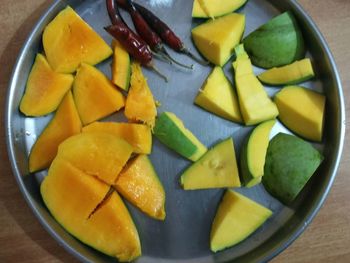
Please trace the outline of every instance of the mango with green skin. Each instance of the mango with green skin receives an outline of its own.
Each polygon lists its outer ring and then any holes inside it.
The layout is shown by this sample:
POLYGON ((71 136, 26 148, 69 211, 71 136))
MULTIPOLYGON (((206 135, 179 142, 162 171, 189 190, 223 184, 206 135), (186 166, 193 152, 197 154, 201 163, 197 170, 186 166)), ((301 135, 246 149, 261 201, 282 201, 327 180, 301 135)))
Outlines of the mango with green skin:
POLYGON ((236 93, 234 89, 229 81, 224 74, 223 69, 217 66, 213 70, 207 78, 195 99, 195 104, 219 116, 232 121, 237 122, 242 122, 242 118, 239 107, 236 93))
POLYGON ((304 57, 305 53, 305 46, 303 36, 294 16, 291 12, 286 12, 269 21, 245 37, 243 41, 245 47, 254 65, 264 68, 268 68, 277 67, 289 64, 304 57))
POLYGON ((238 97, 239 104, 243 119, 246 125, 253 125, 267 120, 274 119, 278 114, 278 110, 275 104, 269 97, 263 86, 254 74, 252 65, 250 59, 244 49, 243 43, 235 48, 237 58, 235 62, 232 63, 235 73, 235 80, 238 97))
POLYGON ((307 139, 320 142, 322 140, 324 124, 326 97, 322 94, 306 88, 298 86, 287 86, 275 95, 274 100, 280 112, 279 118, 285 126, 286 126, 294 132, 307 139))
POLYGON ((256 127, 245 141, 241 151, 240 160, 240 174, 243 185, 247 187, 251 187, 261 182, 261 180, 264 174, 264 167, 266 154, 269 142, 269 138, 270 132, 277 120, 270 120, 260 124, 256 127))
POLYGON ((202 157, 188 168, 185 171, 181 176, 181 184, 185 190, 208 189, 213 188, 236 187, 240 187, 241 185, 237 165, 234 146, 232 138, 229 138, 217 144, 211 149, 206 152, 202 157))
POLYGON ((245 239, 260 227, 272 214, 271 210, 238 193, 231 190, 227 190, 219 206, 212 224, 210 236, 210 247, 213 252, 216 252, 237 244, 245 239))
POLYGON ((263 184, 268 192, 283 203, 288 205, 294 200, 304 187, 308 181, 318 168, 324 158, 321 153, 314 148, 311 144, 295 136, 282 133, 279 133, 271 140, 268 147, 264 169, 264 175, 262 179, 263 184))
POLYGON ((153 133, 157 138, 159 140, 171 149, 175 151, 184 157, 192 161, 198 160, 207 150, 207 149, 193 134, 190 130, 186 129, 183 123, 174 113, 168 112, 164 112, 157 118, 155 126, 153 130, 153 133))
POLYGON ((248 0, 221 0, 219 5, 216 0, 194 0, 193 5, 192 13, 192 17, 197 18, 212 18, 222 16, 226 14, 231 13, 243 6, 247 1, 248 0))
POLYGON ((202 55, 215 65, 222 66, 227 62, 234 52, 235 45, 238 45, 243 35, 245 27, 245 16, 242 14, 232 13, 219 18, 214 20, 210 20, 192 29, 192 38, 195 45, 202 55))
POLYGON ((114 186, 121 195, 142 211, 151 217, 160 220, 164 220, 166 215, 165 208, 165 192, 162 184, 149 158, 145 155, 139 155, 129 162, 119 175, 114 186))
POLYGON ((280 67, 276 67, 268 70, 258 75, 259 80, 264 83, 270 85, 290 85, 300 83, 309 80, 315 76, 311 62, 309 58, 304 59, 300 60, 288 65, 280 67))

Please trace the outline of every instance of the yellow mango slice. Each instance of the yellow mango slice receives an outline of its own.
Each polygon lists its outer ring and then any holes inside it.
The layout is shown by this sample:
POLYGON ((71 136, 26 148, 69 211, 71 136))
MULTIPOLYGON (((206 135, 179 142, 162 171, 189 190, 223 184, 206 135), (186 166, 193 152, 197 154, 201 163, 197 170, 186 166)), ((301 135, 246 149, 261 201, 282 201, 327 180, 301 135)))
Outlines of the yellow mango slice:
POLYGON ((141 255, 141 246, 137 230, 129 213, 125 205, 119 195, 115 191, 90 218, 87 227, 83 227, 82 232, 86 238, 88 244, 99 244, 94 247, 108 255, 116 257, 121 262, 131 261, 133 260, 141 255), (99 237, 103 240, 99 242, 99 237))
POLYGON ((309 58, 305 58, 305 59, 297 61, 285 66, 272 68, 258 75, 259 80, 266 84, 273 85, 288 85, 300 83, 310 79, 315 76, 311 62, 309 58))
POLYGON ((247 187, 251 187, 261 182, 262 177, 264 174, 264 168, 267 150, 269 143, 269 137, 271 130, 275 124, 277 120, 269 120, 258 125, 252 132, 244 143, 241 150, 240 161, 240 173, 243 185, 247 187))
POLYGON ((219 4, 217 0, 194 0, 193 5, 192 13, 192 17, 197 18, 203 18, 212 17, 210 18, 221 16, 232 12, 236 10, 242 6, 248 0, 221 0, 219 4))
POLYGON ((262 85, 257 78, 253 73, 252 66, 251 62, 244 49, 243 45, 236 46, 236 52, 237 58, 235 62, 233 62, 233 67, 235 71, 235 78, 236 86, 238 97, 240 107, 243 118, 246 125, 253 125, 262 122, 266 120, 273 119, 278 115, 278 110, 275 104, 268 96, 262 85))
POLYGON ((76 134, 80 133, 81 129, 81 122, 74 103, 71 91, 69 91, 63 99, 54 116, 37 140, 31 150, 29 157, 29 171, 32 172, 48 168, 54 158, 55 158, 59 144, 69 137, 76 134))
POLYGON ((294 86, 287 86, 275 95, 274 100, 280 113, 279 118, 286 126, 294 132, 303 137, 315 141, 321 141, 323 133, 325 106, 326 100, 325 96, 314 91, 302 87, 294 86))
POLYGON ((77 69, 81 63, 87 63, 91 65, 94 65, 102 61, 112 55, 112 50, 98 34, 70 7, 68 6, 58 14, 46 27, 43 33, 43 46, 49 63, 54 70, 58 72, 71 73, 77 69))
POLYGON ((150 128, 147 125, 131 123, 102 122, 95 122, 83 127, 83 132, 105 132, 121 138, 127 141, 133 148, 133 153, 147 154, 151 154, 152 144, 152 136, 150 128))
POLYGON ((236 244, 240 242, 246 238, 259 228, 272 214, 272 211, 253 201, 242 195, 231 190, 227 190, 219 206, 212 225, 210 236, 210 247, 213 252, 215 252, 236 244))
POLYGON ((121 261, 130 261, 137 257, 141 254, 141 250, 140 243, 137 231, 128 211, 117 193, 114 192, 108 199, 101 204, 101 202, 109 191, 110 187, 94 177, 87 174, 78 169, 65 160, 59 158, 54 160, 50 168, 47 176, 41 185, 41 194, 46 205, 55 219, 71 234, 86 244, 106 254, 117 258, 121 261))
POLYGON ((131 84, 126 101, 125 106, 125 116, 131 121, 138 121, 147 124, 152 130, 155 124, 155 120, 157 113, 156 107, 152 93, 142 72, 141 67, 139 63, 133 63, 132 66, 131 84))
POLYGON ((245 24, 245 16, 241 14, 233 13, 205 23, 204 23, 192 29, 192 36, 194 43, 203 56, 207 58, 212 63, 219 66, 223 66, 228 60, 234 52, 234 47, 239 44, 240 41, 244 32, 245 24))
POLYGON ((149 158, 145 155, 139 155, 129 163, 125 169, 120 174, 116 182, 115 187, 120 194, 146 214, 156 219, 161 220, 165 220, 165 194, 163 186, 159 179, 149 158))
POLYGON ((45 57, 38 53, 28 78, 26 89, 20 104, 20 111, 28 116, 42 116, 50 113, 56 110, 64 96, 71 87, 74 79, 72 75, 57 73, 52 70, 45 57))
POLYGON ((131 68, 131 64, 130 57, 128 53, 117 40, 113 40, 113 47, 114 51, 112 67, 112 82, 117 86, 122 89, 126 91, 128 91, 130 82, 131 68))
POLYGON ((208 77, 196 97, 194 102, 201 107, 213 113, 226 119, 231 120, 237 122, 242 122, 242 119, 236 94, 231 84, 227 79, 224 74, 223 70, 219 67, 215 67, 212 72, 208 77))
POLYGON ((82 64, 80 68, 78 69, 73 86, 73 94, 76 105, 83 124, 85 125, 107 116, 115 112, 124 107, 125 99, 119 90, 117 90, 107 77, 104 74, 94 67, 87 64, 82 64))
POLYGON ((132 153, 133 148, 126 141, 108 133, 98 132, 89 132, 87 133, 82 133, 69 138, 60 144, 56 158, 60 158, 70 162, 71 164, 85 173, 97 177, 101 180, 110 185, 114 184, 116 179, 132 153))
POLYGON ((229 138, 221 142, 220 142, 210 149, 198 160, 188 168, 185 171, 181 176, 180 182, 184 189, 185 190, 207 189, 214 188, 235 187, 239 187, 241 186, 237 164, 233 142, 232 138, 229 138))

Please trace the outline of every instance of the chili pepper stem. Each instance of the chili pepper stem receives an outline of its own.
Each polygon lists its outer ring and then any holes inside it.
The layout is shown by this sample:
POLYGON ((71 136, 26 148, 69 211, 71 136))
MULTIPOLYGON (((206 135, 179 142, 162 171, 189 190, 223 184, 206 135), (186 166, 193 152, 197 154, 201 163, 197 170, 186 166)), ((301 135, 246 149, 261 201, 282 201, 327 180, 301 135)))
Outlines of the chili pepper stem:
POLYGON ((171 66, 173 63, 168 57, 164 57, 162 53, 156 52, 152 50, 151 49, 152 55, 153 55, 157 58, 158 58, 164 61, 169 63, 171 66))
POLYGON ((159 71, 159 69, 152 63, 147 66, 151 69, 161 77, 166 81, 164 82, 168 82, 168 77, 159 71))
POLYGON ((204 66, 206 66, 210 64, 210 62, 206 60, 201 59, 196 56, 192 53, 185 47, 184 47, 179 51, 186 55, 190 57, 200 64, 204 66))
POLYGON ((185 68, 190 69, 192 70, 193 68, 193 64, 192 64, 189 66, 181 63, 177 61, 173 58, 172 58, 164 47, 162 47, 160 51, 164 56, 172 62, 180 66, 185 68))

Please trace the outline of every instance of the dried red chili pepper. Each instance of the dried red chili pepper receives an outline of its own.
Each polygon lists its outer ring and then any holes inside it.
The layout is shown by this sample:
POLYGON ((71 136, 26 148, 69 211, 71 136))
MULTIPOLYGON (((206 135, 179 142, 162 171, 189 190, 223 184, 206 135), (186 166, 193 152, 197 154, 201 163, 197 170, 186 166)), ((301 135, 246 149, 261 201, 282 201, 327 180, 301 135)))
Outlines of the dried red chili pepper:
POLYGON ((168 81, 167 77, 158 70, 155 66, 153 62, 152 54, 144 40, 132 31, 126 24, 121 17, 117 8, 114 3, 114 0, 106 0, 107 9, 112 25, 105 27, 105 30, 121 43, 121 44, 133 58, 140 62, 143 65, 152 69, 159 75, 167 81, 168 81))
MULTIPOLYGON (((136 3, 132 3, 142 16, 152 28, 154 30, 158 33, 161 39, 169 46, 176 51, 186 54, 199 63, 203 65, 207 65, 210 63, 207 61, 205 61, 199 58, 194 55, 186 48, 184 44, 178 36, 170 29, 168 25, 161 20, 149 10, 141 5, 136 3)), ((122 8, 127 8, 127 1, 131 0, 117 0, 117 2, 122 8)))

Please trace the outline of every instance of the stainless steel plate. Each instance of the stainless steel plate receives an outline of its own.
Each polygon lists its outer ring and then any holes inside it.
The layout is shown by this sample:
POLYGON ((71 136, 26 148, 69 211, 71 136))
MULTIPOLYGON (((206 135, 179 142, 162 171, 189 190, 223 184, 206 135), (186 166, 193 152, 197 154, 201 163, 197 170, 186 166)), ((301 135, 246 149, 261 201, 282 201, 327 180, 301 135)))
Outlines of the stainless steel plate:
MULTIPOLYGON (((282 11, 290 10, 295 14, 302 29, 308 48, 308 55, 313 60, 317 77, 304 85, 315 90, 323 91, 327 97, 324 143, 315 145, 325 154, 325 161, 292 206, 286 207, 270 196, 261 185, 248 189, 236 189, 274 211, 274 215, 262 227, 242 243, 217 254, 212 254, 209 249, 209 236, 211 223, 222 194, 223 190, 184 191, 179 187, 178 180, 181 173, 190 163, 166 148, 155 139, 151 158, 166 190, 166 205, 167 217, 164 223, 149 218, 130 205, 129 207, 139 232, 142 244, 143 256, 137 261, 142 262, 168 261, 205 262, 221 262, 234 260, 245 261, 266 261, 282 251, 306 228, 321 206, 335 177, 342 150, 345 126, 344 105, 340 81, 333 59, 323 38, 312 21, 294 0, 250 0, 239 12, 246 13, 247 21, 246 34, 282 11)), ((44 28, 60 10, 69 4, 109 43, 111 39, 102 28, 109 23, 104 0, 90 0, 82 1, 72 0, 70 1, 56 1, 42 17, 34 28, 20 54, 14 71, 8 94, 6 128, 9 155, 15 176, 26 200, 42 224, 55 239, 71 253, 81 260, 91 262, 114 262, 115 260, 105 256, 81 243, 66 232, 50 215, 41 198, 39 191, 39 185, 46 172, 29 175, 28 170, 28 154, 33 143, 51 117, 35 118, 25 118, 17 109, 24 90, 26 81, 36 53, 42 51, 41 36, 44 28)), ((210 146, 230 135, 234 138, 237 156, 240 150, 242 140, 252 129, 222 119, 206 112, 193 105, 193 100, 211 68, 196 64, 193 71, 183 70, 157 60, 158 67, 170 77, 170 82, 166 84, 151 72, 144 70, 155 98, 162 103, 159 112, 167 110, 176 113, 201 141, 210 146)), ((191 19, 192 0, 150 0, 143 2, 170 25, 182 38, 187 46, 195 52, 190 36, 190 29, 201 21, 191 19)), ((110 74, 110 60, 98 65, 106 74, 110 74)), ((188 58, 172 52, 173 56, 186 63, 193 63, 188 58)), ((232 80, 231 63, 227 63, 225 69, 227 76, 232 80)), ((122 114, 115 114, 110 119, 119 120, 123 119, 122 114)), ((279 124, 274 129, 273 133, 286 129, 279 124)), ((266 88, 271 96, 276 92, 277 88, 266 88)), ((124 17, 130 22, 129 18, 123 13, 124 17)))

